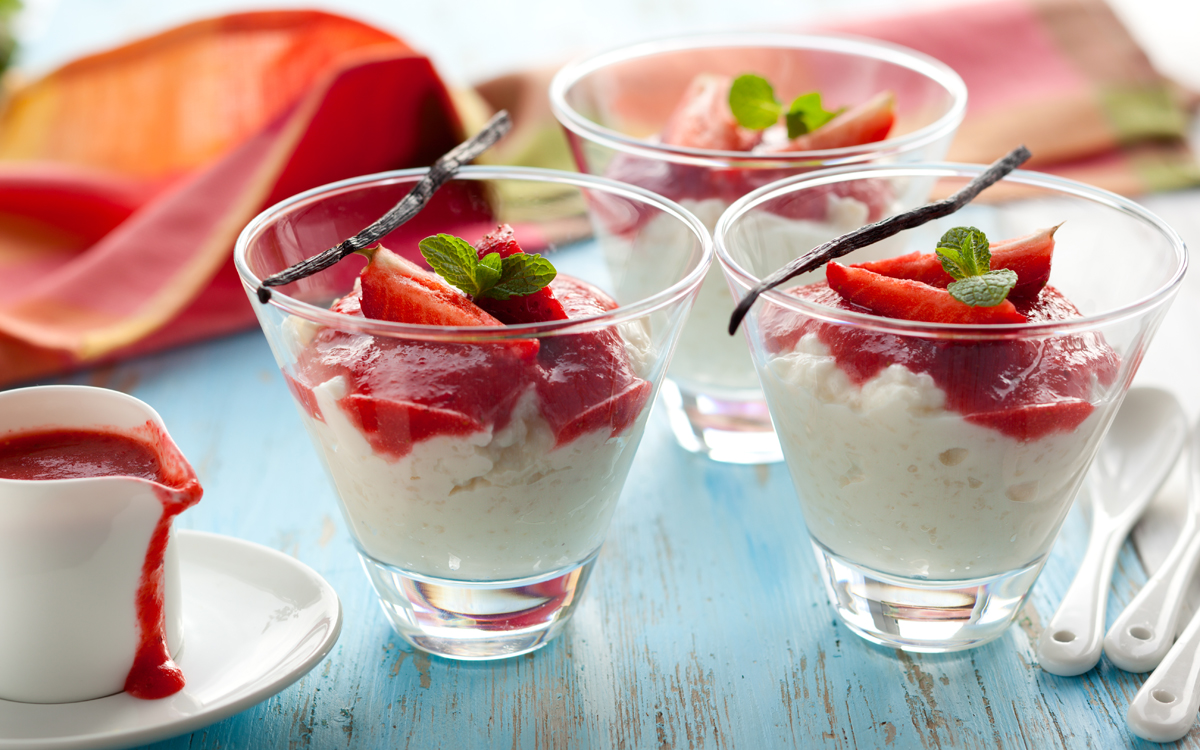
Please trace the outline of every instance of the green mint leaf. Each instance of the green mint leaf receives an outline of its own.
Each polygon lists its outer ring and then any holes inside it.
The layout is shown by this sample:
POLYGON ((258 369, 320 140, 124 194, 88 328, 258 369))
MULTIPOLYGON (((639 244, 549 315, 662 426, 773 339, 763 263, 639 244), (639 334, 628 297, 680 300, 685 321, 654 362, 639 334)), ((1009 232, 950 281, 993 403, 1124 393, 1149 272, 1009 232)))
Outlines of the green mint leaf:
POLYGON ((487 296, 487 292, 499 282, 502 276, 502 259, 498 253, 492 252, 480 259, 475 270, 476 281, 479 289, 479 296, 487 296))
POLYGON ((948 285, 947 290, 954 298, 968 305, 979 307, 993 307, 1002 303, 1017 281, 1017 274, 1009 269, 999 269, 977 276, 972 276, 948 285))
POLYGON ((449 283, 471 296, 478 296, 481 290, 478 282, 476 270, 479 263, 477 252, 469 243, 462 239, 448 234, 439 234, 422 240, 418 244, 421 254, 433 269, 449 283))
POLYGON ((825 110, 821 103, 821 96, 819 92, 811 92, 797 97, 792 102, 785 116, 789 140, 795 138, 817 129, 837 116, 843 110, 831 111, 825 110))
POLYGON ((990 246, 986 235, 981 231, 973 227, 956 227, 947 231, 938 242, 936 253, 941 261, 944 270, 954 278, 960 280, 974 276, 980 276, 990 271, 990 246))
POLYGON ((480 259, 474 247, 463 239, 448 234, 439 234, 419 241, 419 248, 422 255, 433 269, 449 283, 474 298, 487 297, 502 299, 534 293, 549 284, 558 273, 549 261, 536 254, 515 253, 504 258, 494 251, 480 259))
POLYGON ((736 120, 741 126, 755 130, 762 130, 774 124, 778 119, 783 108, 775 98, 773 88, 764 78, 753 74, 744 74, 734 80, 729 93, 729 105, 736 120))
POLYGON ((502 260, 502 273, 498 282, 482 295, 498 299, 507 299, 512 296, 522 296, 534 293, 546 286, 555 278, 557 272, 549 261, 537 254, 515 253, 502 260))
POLYGON ((944 271, 956 280, 961 280, 971 276, 970 270, 959 251, 952 248, 945 248, 939 247, 936 252, 944 271))

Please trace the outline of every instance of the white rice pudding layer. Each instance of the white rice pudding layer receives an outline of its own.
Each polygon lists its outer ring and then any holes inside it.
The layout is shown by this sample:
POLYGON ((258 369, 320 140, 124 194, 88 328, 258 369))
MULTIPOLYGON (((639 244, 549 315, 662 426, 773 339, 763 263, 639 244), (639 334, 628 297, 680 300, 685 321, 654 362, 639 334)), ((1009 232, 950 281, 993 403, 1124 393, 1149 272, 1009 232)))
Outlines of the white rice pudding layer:
POLYGON ((1098 408, 1074 432, 1053 434, 1027 443, 970 422, 944 408, 945 395, 928 374, 915 374, 901 365, 891 365, 860 387, 852 383, 814 333, 808 333, 793 350, 771 359, 764 383, 778 435, 812 536, 836 555, 875 571, 902 577, 947 580, 978 578, 1013 571, 1041 559, 1049 550, 1086 469, 1093 442, 1100 439, 1095 422, 1101 418, 1098 408))
MULTIPOLYGON (((362 550, 375 559, 410 573, 451 580, 500 581, 543 575, 579 564, 601 547, 651 404, 623 434, 611 438, 608 428, 583 435, 557 448, 553 432, 541 415, 534 387, 520 397, 509 422, 502 430, 486 430, 466 436, 439 436, 414 444, 410 453, 398 460, 378 454, 338 404, 347 393, 347 381, 339 375, 313 389, 323 422, 301 411, 307 428, 321 451, 338 492, 347 525, 362 550)), ((641 321, 620 325, 634 372, 645 373, 653 357, 650 338, 641 321)), ((314 327, 297 322, 287 330, 289 347, 304 346, 314 327)))

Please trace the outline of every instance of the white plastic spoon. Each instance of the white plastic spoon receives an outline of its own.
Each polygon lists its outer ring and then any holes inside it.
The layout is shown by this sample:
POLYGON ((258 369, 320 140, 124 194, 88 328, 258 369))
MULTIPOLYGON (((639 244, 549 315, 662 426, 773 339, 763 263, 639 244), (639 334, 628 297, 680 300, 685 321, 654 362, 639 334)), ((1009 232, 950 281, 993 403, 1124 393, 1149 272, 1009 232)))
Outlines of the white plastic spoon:
POLYGON ((1091 516, 1091 533, 1083 560, 1074 580, 1038 643, 1039 662, 1044 670, 1062 677, 1085 673, 1099 662, 1103 642, 1106 601, 1117 554, 1130 530, 1163 483, 1180 454, 1188 429, 1181 404, 1169 392, 1151 388, 1132 388, 1101 445, 1088 475, 1091 516))
POLYGON ((1131 672, 1147 672, 1157 667, 1171 647, 1178 627, 1181 608, 1190 582, 1200 559, 1200 423, 1189 439, 1189 482, 1187 515, 1180 535, 1160 567, 1116 620, 1104 639, 1104 652, 1118 668, 1131 672))
POLYGON ((1188 733, 1195 722, 1200 704, 1200 611, 1192 619, 1158 666, 1145 681, 1131 703, 1126 716, 1129 727, 1139 737, 1155 742, 1171 742, 1179 739, 1188 733))

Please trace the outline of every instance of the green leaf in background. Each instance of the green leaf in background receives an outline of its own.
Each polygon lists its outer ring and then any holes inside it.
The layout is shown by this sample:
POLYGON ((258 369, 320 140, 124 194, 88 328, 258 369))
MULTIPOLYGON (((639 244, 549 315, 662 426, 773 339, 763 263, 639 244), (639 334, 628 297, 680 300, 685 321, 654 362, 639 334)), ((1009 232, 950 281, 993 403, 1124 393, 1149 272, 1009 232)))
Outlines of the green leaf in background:
POLYGON ((729 94, 729 105, 735 118, 741 126, 755 130, 761 130, 771 126, 778 120, 783 107, 775 98, 773 88, 764 78, 753 74, 745 74, 736 78, 732 83, 729 94))
POLYGON ((0 0, 0 71, 7 69, 12 61, 17 45, 14 29, 16 18, 23 7, 21 0, 0 0))
POLYGON ((833 111, 825 110, 821 102, 820 92, 811 92, 796 97, 789 107, 785 117, 787 125, 788 137, 792 139, 817 129, 837 116, 842 110, 833 111))

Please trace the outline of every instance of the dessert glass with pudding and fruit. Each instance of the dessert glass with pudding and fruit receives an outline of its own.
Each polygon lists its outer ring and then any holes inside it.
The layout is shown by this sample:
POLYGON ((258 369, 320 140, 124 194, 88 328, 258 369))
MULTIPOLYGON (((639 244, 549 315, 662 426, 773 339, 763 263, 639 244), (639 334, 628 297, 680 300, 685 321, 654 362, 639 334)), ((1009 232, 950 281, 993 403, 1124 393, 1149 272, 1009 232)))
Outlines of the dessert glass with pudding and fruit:
MULTIPOLYGON (((986 191, 972 204, 951 216, 899 233, 898 258, 861 262, 855 252, 826 267, 826 280, 799 277, 759 297, 743 321, 831 603, 848 626, 871 641, 919 652, 968 648, 999 636, 1015 618, 1044 562, 1085 473, 1187 268, 1185 248, 1176 232, 1135 203, 1098 189, 1053 177, 1017 171, 986 191), (954 282, 934 248, 965 242, 962 227, 976 228, 972 246, 989 240, 991 258, 976 270, 1014 274, 1008 297, 973 306, 952 297, 954 282)), ((753 192, 732 206, 718 223, 715 242, 723 270, 738 298, 778 267, 775 240, 755 219, 765 212, 812 215, 831 208, 835 190, 884 183, 895 193, 943 196, 959 189, 983 169, 959 164, 830 169, 753 192)))
POLYGON ((298 195, 265 211, 248 226, 237 243, 235 261, 307 429, 336 487, 343 515, 385 612, 400 635, 419 648, 451 658, 488 660, 538 649, 560 630, 578 602, 600 549, 669 357, 711 258, 711 243, 703 226, 685 210, 645 191, 598 178, 551 171, 468 167, 441 188, 417 216, 384 238, 369 262, 356 257, 276 291, 267 305, 254 299, 259 280, 338 243, 375 221, 412 189, 426 170, 407 170, 344 181, 298 195), (449 285, 465 275, 445 265, 448 257, 462 262, 470 279, 508 284, 510 263, 552 263, 557 273, 548 286, 502 298, 480 289, 470 296, 449 285), (651 222, 661 230, 652 248, 643 243, 651 222), (609 229, 619 215, 630 219, 619 232, 609 229), (579 213, 580 205, 604 219, 592 221, 579 213))
MULTIPOLYGON (((942 159, 966 110, 966 87, 956 73, 936 60, 894 45, 845 37, 768 34, 697 35, 646 43, 608 52, 568 65, 556 75, 550 87, 551 107, 563 126, 579 170, 643 187, 682 204, 712 229, 723 210, 742 195, 775 180, 824 167, 879 162, 924 162, 942 159), (779 116, 743 125, 731 106, 730 91, 736 88, 735 100, 779 116), (758 79, 744 89, 734 82, 747 73, 758 79)), ((781 460, 779 447, 744 338, 723 333, 734 302, 721 275, 714 266, 705 281, 673 361, 663 396, 677 440, 687 449, 724 462, 759 463, 781 460)), ((839 208, 819 221, 761 217, 786 242, 813 247, 875 217, 889 196, 840 195, 839 208)))

